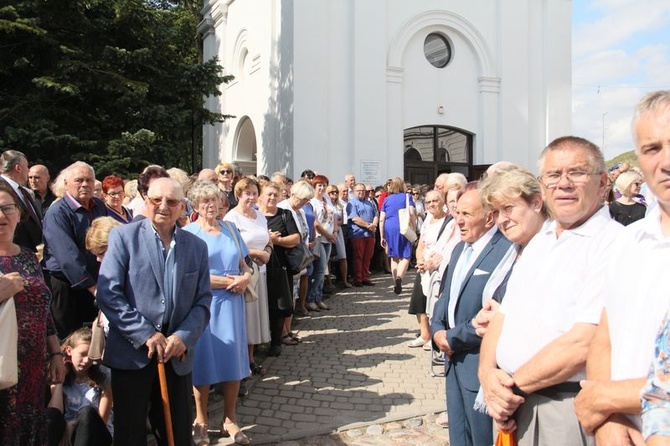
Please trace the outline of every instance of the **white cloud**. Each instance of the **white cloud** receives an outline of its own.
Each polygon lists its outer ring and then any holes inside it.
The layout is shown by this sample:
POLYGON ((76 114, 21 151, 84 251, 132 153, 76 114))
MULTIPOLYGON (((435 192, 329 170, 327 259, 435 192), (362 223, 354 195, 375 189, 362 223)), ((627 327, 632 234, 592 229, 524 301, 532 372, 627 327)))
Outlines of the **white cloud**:
POLYGON ((599 145, 603 145, 607 160, 634 147, 629 127, 633 108, 644 94, 661 88, 670 89, 670 56, 669 33, 660 25, 670 20, 670 3, 666 0, 648 0, 633 2, 629 0, 598 0, 586 5, 590 23, 578 16, 574 19, 573 52, 573 133, 591 140, 599 145), (661 32, 649 32, 660 28, 661 32), (597 16, 590 15, 595 11, 597 16))

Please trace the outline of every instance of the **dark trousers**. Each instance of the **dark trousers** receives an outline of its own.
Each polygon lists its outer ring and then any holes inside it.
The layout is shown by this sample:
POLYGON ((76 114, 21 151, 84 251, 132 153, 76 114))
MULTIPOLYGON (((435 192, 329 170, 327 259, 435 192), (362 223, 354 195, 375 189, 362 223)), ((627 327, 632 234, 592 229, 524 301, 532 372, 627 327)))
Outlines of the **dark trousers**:
MULTIPOLYGON (((75 429, 71 438, 71 442, 73 446, 108 446, 112 444, 112 437, 105 424, 94 406, 88 406, 81 409, 77 415, 75 429)), ((58 446, 65 432, 66 422, 61 411, 54 408, 47 408, 46 412, 49 444, 49 446, 58 446)))
MULTIPOLYGON (((144 368, 137 370, 130 370, 112 369, 112 389, 114 397, 114 444, 118 446, 147 446, 146 422, 147 412, 158 446, 167 446, 166 426, 163 411, 157 366, 155 358, 144 368)), ((191 426, 190 394, 191 386, 191 375, 178 376, 169 361, 165 367, 175 445, 192 445, 191 426)))
POLYGON ((90 325, 97 315, 98 311, 95 307, 94 301, 94 297, 87 289, 73 289, 67 280, 51 275, 50 280, 52 295, 51 307, 54 321, 60 339, 64 339, 77 329, 86 324, 90 325))
POLYGON ((360 282, 369 280, 369 271, 374 249, 375 239, 372 237, 364 237, 360 238, 353 238, 351 239, 353 251, 353 272, 354 282, 360 282))

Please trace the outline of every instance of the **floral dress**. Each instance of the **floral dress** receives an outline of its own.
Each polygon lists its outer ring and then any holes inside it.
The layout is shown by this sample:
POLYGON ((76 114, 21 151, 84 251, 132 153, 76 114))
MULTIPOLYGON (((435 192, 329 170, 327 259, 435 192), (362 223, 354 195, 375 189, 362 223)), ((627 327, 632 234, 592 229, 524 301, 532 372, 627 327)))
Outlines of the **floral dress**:
POLYGON ((0 445, 46 445, 46 419, 45 415, 47 383, 46 362, 46 337, 56 333, 50 309, 51 294, 45 283, 42 271, 35 255, 29 250, 22 248, 17 256, 0 256, 0 273, 18 272, 26 281, 25 290, 14 295, 18 326, 18 355, 19 377, 17 385, 0 391, 0 445))

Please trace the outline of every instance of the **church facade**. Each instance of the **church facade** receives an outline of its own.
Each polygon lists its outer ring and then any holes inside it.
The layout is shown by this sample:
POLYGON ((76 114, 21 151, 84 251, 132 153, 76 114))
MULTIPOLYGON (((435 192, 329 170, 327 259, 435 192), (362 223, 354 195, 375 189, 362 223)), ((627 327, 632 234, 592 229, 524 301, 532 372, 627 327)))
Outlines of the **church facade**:
POLYGON ((206 99, 208 107, 236 117, 204 129, 204 167, 212 167, 221 160, 236 162, 244 173, 267 174, 280 170, 295 179, 305 168, 328 175, 332 182, 341 182, 346 173, 354 173, 358 179, 376 185, 396 175, 414 183, 431 183, 439 173, 458 171, 475 180, 487 165, 503 160, 521 163, 534 171, 538 154, 550 140, 571 132, 571 0, 438 0, 409 2, 402 0, 205 0, 201 29, 205 58, 217 56, 228 74, 234 75, 236 80, 222 86, 222 96, 206 99))

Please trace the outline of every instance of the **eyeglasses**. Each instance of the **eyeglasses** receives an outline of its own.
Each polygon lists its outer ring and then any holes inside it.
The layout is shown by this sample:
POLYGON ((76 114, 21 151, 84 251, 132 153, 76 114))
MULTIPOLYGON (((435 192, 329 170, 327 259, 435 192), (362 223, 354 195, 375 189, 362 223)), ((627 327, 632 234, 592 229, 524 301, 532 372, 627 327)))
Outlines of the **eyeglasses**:
POLYGON ((178 199, 174 199, 159 197, 149 197, 148 199, 150 203, 154 206, 160 206, 164 200, 167 204, 167 206, 173 208, 178 206, 182 201, 183 200, 178 199))
POLYGON ((0 209, 4 215, 8 216, 17 213, 19 209, 17 204, 6 204, 8 205, 4 205, 0 206, 0 209))
POLYGON ((594 172, 592 173, 581 170, 572 170, 565 172, 551 172, 538 177, 543 183, 546 188, 553 189, 557 187, 564 175, 570 183, 574 185, 578 185, 586 183, 590 176, 602 174, 599 172, 594 172))
POLYGON ((110 192, 108 193, 105 194, 109 196, 115 198, 120 196, 124 193, 120 192, 110 192))
POLYGON ((328 192, 328 194, 337 194, 340 192, 336 191, 332 191, 328 192))
POLYGON ((225 175, 226 174, 231 174, 233 173, 232 170, 225 169, 221 169, 219 172, 219 174, 225 175))

